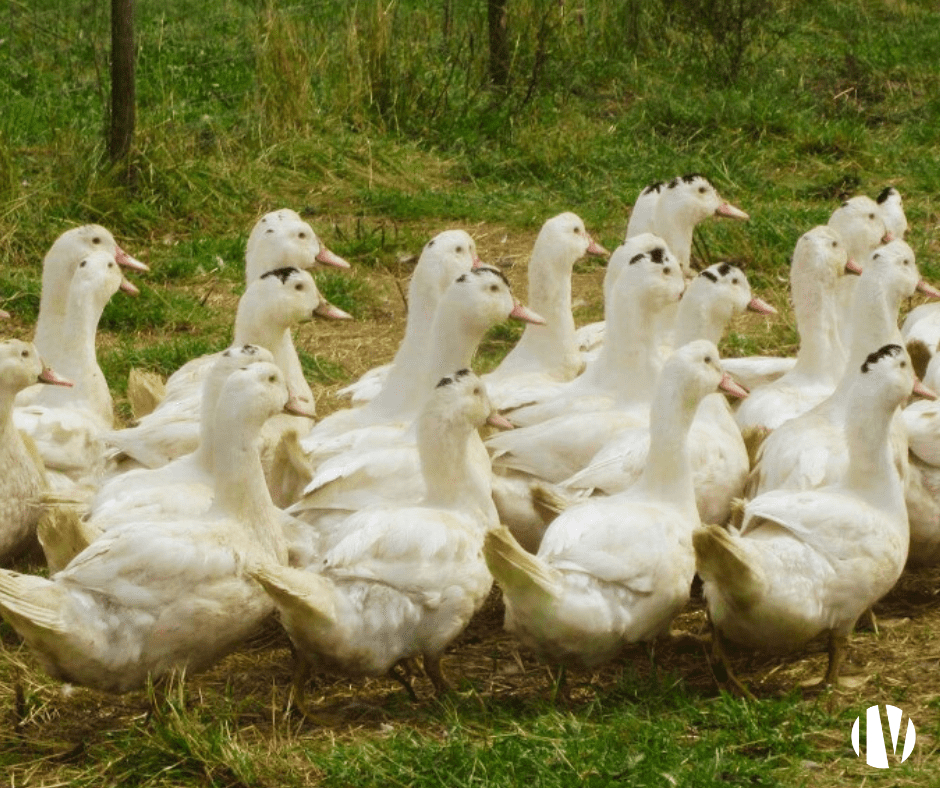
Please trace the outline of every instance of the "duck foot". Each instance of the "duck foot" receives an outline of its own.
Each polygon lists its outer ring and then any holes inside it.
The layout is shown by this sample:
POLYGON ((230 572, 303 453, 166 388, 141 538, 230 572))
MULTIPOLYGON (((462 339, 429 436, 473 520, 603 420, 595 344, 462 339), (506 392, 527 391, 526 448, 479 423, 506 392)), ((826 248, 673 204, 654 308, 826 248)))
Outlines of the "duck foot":
POLYGON ((718 629, 712 625, 712 648, 709 663, 719 688, 726 689, 750 701, 756 701, 756 697, 752 694, 747 686, 737 677, 732 668, 723 644, 723 639, 718 629))
POLYGON ((848 636, 830 632, 828 643, 828 662, 826 674, 820 681, 804 685, 804 691, 813 694, 840 686, 840 675, 847 652, 848 636))
POLYGON ((333 727, 342 722, 342 718, 314 711, 309 707, 306 701, 306 688, 312 669, 312 665, 297 649, 292 646, 294 657, 294 666, 292 678, 291 692, 286 713, 290 715, 294 709, 306 720, 319 727, 333 727))

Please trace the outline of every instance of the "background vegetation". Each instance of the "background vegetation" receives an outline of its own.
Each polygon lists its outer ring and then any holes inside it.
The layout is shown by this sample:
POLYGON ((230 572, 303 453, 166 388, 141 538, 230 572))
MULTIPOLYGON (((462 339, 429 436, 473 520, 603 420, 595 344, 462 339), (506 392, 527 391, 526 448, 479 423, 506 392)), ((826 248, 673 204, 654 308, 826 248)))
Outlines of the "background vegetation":
MULTIPOLYGON (((305 334, 307 373, 327 390, 390 354, 400 333, 401 290, 420 245, 438 230, 463 225, 477 237, 483 259, 505 265, 518 283, 535 231, 553 213, 574 209, 609 249, 619 243, 634 196, 644 184, 694 170, 708 174, 727 198, 753 215, 748 225, 708 222, 697 233, 696 256, 745 262, 753 287, 785 309, 786 262, 798 235, 826 218, 845 196, 895 185, 904 196, 921 271, 936 280, 940 216, 940 11, 931 0, 733 0, 508 0, 509 73, 499 88, 489 82, 486 6, 481 0, 210 0, 137 3, 138 129, 132 153, 119 167, 107 163, 108 5, 82 0, 1 0, 0 14, 0 305, 14 314, 5 331, 27 337, 36 315, 42 255, 59 232, 90 220, 109 226, 125 248, 152 265, 138 300, 115 298, 103 320, 100 358, 118 395, 133 364, 169 372, 190 356, 227 344, 247 233, 259 214, 284 205, 303 212, 326 243, 356 265, 350 275, 320 274, 323 292, 358 318, 355 328, 318 329, 318 343, 305 334)), ((851 720, 872 702, 899 702, 919 723, 916 757, 890 775, 899 785, 931 785, 940 694, 924 675, 936 670, 932 583, 892 607, 896 620, 916 619, 910 628, 862 634, 868 677, 858 693, 805 701, 791 692, 801 673, 778 672, 755 705, 718 695, 699 653, 668 658, 660 675, 649 674, 644 654, 583 686, 559 708, 548 705, 542 671, 506 643, 483 638, 459 646, 481 653, 455 699, 412 707, 381 681, 361 689, 382 712, 346 705, 337 726, 319 729, 283 715, 289 671, 283 639, 235 656, 210 676, 188 680, 189 703, 175 698, 160 716, 146 716, 146 696, 112 699, 81 692, 63 697, 2 626, 0 710, 12 723, 0 732, 0 761, 14 785, 185 785, 556 784, 714 785, 877 784, 879 778, 857 765, 846 739, 851 720), (501 691, 492 682, 508 662, 525 670, 501 691)), ((778 322, 732 331, 725 352, 788 351, 796 338, 785 311, 778 322)), ((578 268, 579 321, 597 315, 601 267, 578 268)), ((484 348, 484 366, 503 353, 515 334, 501 327, 484 348)), ((350 694, 348 682, 326 682, 324 697, 350 694)), ((777 662, 749 665, 764 677, 777 662)), ((815 651, 805 670, 820 672, 815 651)))

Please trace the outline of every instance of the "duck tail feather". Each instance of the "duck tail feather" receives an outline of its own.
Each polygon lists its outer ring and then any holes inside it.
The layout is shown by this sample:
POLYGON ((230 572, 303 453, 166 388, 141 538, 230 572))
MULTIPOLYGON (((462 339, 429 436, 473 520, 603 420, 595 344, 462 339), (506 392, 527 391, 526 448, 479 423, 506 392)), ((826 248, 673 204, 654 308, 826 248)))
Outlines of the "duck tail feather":
POLYGON ((302 609, 304 614, 331 621, 335 620, 336 615, 334 586, 325 578, 316 573, 275 564, 265 564, 252 567, 248 572, 264 589, 282 612, 302 609))
POLYGON ((742 605, 748 606, 758 597, 765 585, 763 576, 759 566, 755 566, 748 554, 738 540, 722 527, 714 525, 708 525, 696 530, 693 535, 693 544, 696 556, 697 571, 703 580, 713 582, 720 587, 722 593, 734 599, 742 605))
POLYGON ((10 570, 0 569, 0 611, 20 634, 25 635, 38 630, 60 634, 67 634, 67 628, 62 615, 63 591, 53 582, 44 578, 21 574, 10 570))
POLYGON ((519 593, 530 593, 538 597, 553 598, 558 595, 559 585, 558 573, 536 556, 521 547, 508 528, 502 525, 487 532, 484 544, 484 557, 491 572, 506 593, 511 597, 519 593))

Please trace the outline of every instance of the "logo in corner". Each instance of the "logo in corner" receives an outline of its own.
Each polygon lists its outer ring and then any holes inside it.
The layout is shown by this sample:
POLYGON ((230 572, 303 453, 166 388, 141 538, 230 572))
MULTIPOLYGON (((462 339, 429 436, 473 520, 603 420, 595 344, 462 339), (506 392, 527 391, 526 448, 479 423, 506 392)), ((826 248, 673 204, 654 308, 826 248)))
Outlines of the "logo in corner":
MULTIPOLYGON (((866 731, 865 754, 867 764, 873 768, 888 769, 889 765, 880 709, 877 705, 868 708, 866 712, 866 731)), ((885 704, 885 709, 891 741, 891 748, 896 761, 899 739, 904 713, 900 708, 885 704)), ((902 753, 898 762, 903 763, 910 755, 915 745, 916 735, 913 721, 908 717, 902 753)), ((857 756, 861 757, 860 740, 860 718, 856 717, 851 732, 852 746, 857 756)))

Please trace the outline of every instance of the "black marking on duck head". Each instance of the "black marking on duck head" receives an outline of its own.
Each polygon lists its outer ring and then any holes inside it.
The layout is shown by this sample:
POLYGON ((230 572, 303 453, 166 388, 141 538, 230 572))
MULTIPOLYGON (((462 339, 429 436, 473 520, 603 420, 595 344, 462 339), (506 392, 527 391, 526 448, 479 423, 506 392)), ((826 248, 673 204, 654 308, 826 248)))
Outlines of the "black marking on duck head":
POLYGON ((719 275, 723 277, 728 275, 732 267, 729 263, 725 262, 719 265, 718 269, 719 275))
POLYGON ((716 283, 718 282, 718 277, 710 270, 707 269, 701 272, 700 276, 704 277, 713 282, 716 283))
POLYGON ((647 256, 646 253, 638 253, 632 257, 629 261, 629 266, 643 259, 647 256))
POLYGON ((649 255, 652 262, 658 264, 662 265, 665 261, 666 250, 662 247, 655 247, 649 251, 649 255))
POLYGON ((865 361, 861 367, 861 372, 865 373, 869 372, 870 368, 882 359, 886 357, 893 357, 897 356, 903 352, 903 348, 899 345, 895 344, 887 344, 867 356, 865 361))
MULTIPOLYGON (((503 272, 496 268, 488 266, 479 266, 479 267, 472 269, 469 273, 473 275, 480 276, 486 273, 491 273, 496 275, 505 283, 507 287, 511 287, 508 279, 503 272)), ((467 276, 465 274, 461 276, 467 276)))
POLYGON ((425 247, 427 249, 431 248, 435 243, 435 239, 430 239, 427 243, 425 247))
POLYGON ((700 179, 708 183, 710 183, 706 177, 699 173, 689 173, 681 176, 678 176, 670 181, 668 185, 670 189, 678 187, 681 183, 690 184, 700 179))
POLYGON ((882 204, 888 200, 896 190, 893 186, 888 186, 881 191, 876 199, 877 204, 882 204))
POLYGON ((260 278, 263 279, 269 277, 277 277, 284 285, 290 277, 296 273, 299 273, 299 269, 292 267, 284 267, 282 268, 274 269, 263 274, 260 278))
POLYGON ((654 192, 658 193, 661 192, 665 185, 664 181, 658 181, 649 184, 642 190, 641 195, 646 195, 654 192))
POLYGON ((439 380, 435 387, 435 388, 439 388, 448 386, 454 384, 454 378, 449 376, 445 376, 439 380))
POLYGON ((454 373, 455 379, 459 379, 471 374, 471 370, 467 368, 463 368, 454 373))

